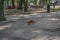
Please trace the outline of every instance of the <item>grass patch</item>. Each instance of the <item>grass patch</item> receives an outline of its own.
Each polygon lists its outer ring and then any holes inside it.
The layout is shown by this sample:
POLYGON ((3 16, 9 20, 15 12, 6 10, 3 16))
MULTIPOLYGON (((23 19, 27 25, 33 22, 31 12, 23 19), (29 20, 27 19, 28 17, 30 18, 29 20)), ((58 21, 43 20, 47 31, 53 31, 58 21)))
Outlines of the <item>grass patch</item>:
POLYGON ((26 13, 27 12, 23 13, 25 12, 23 10, 11 9, 4 9, 4 14, 7 15, 18 15, 23 14, 30 14, 30 11, 29 11, 26 13))
POLYGON ((60 8, 52 8, 51 11, 54 12, 60 11, 60 8))
POLYGON ((4 9, 4 14, 10 15, 17 14, 21 14, 21 11, 16 9, 4 9))

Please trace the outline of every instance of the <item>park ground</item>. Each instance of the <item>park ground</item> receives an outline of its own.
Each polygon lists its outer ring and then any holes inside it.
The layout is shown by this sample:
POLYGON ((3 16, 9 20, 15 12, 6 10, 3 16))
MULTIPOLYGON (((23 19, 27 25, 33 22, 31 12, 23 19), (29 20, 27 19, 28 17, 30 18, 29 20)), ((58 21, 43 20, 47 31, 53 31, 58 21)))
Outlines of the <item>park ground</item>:
POLYGON ((5 15, 5 17, 8 18, 6 19, 10 21, 6 21, 0 22, 0 40, 60 40, 60 12, 59 11, 55 12, 49 12, 51 13, 42 12, 44 13, 40 12, 42 13, 38 12, 35 11, 33 14, 28 14, 24 15, 26 14, 14 15, 5 15), (29 20, 31 20, 35 21, 35 23, 30 25, 27 24, 28 19, 29 20))

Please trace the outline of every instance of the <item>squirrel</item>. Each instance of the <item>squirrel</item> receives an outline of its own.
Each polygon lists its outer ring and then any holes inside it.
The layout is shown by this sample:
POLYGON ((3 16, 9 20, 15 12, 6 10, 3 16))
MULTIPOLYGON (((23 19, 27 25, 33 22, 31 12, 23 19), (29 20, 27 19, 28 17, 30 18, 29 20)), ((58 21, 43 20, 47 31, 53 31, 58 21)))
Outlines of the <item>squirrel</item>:
POLYGON ((28 25, 34 24, 36 22, 32 20, 29 20, 27 21, 28 25))

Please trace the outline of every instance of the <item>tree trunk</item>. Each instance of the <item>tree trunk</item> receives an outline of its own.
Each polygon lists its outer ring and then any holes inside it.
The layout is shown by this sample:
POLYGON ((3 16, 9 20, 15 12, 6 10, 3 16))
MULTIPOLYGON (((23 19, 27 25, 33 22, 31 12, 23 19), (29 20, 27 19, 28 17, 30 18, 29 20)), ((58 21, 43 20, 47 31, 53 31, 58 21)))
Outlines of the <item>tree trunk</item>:
POLYGON ((22 10, 22 1, 24 0, 20 0, 18 9, 21 10, 22 10))
POLYGON ((36 4, 37 0, 34 0, 34 3, 36 7, 36 4))
POLYGON ((44 0, 40 0, 40 7, 42 7, 43 9, 44 5, 44 0))
POLYGON ((27 12, 28 10, 28 0, 24 1, 24 12, 27 12))
POLYGON ((9 0, 5 1, 7 2, 7 7, 9 4, 9 0))
POLYGON ((20 0, 19 4, 19 8, 17 9, 22 10, 23 9, 22 4, 24 5, 24 12, 27 12, 28 10, 27 11, 28 7, 28 0, 20 0))
POLYGON ((15 8, 14 1, 15 0, 12 0, 12 8, 15 8))
POLYGON ((4 0, 0 0, 0 21, 5 21, 6 19, 4 16, 4 0))

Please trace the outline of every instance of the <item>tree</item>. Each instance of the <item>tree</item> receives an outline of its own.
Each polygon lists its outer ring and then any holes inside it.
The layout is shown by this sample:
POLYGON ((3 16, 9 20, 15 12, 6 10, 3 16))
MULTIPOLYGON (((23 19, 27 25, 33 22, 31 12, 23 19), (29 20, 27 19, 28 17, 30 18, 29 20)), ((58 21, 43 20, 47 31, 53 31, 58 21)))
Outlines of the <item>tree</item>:
POLYGON ((19 4, 19 8, 17 9, 22 10, 23 9, 22 4, 24 7, 24 12, 27 12, 28 10, 27 11, 28 7, 28 0, 20 0, 19 4))
POLYGON ((12 0, 12 8, 15 8, 14 1, 15 0, 12 0))
POLYGON ((24 12, 27 12, 28 10, 28 0, 26 0, 24 3, 24 12))
POLYGON ((9 0, 5 0, 7 3, 7 7, 9 4, 9 0))
POLYGON ((0 21, 5 21, 6 19, 4 16, 4 0, 0 0, 0 21))
POLYGON ((40 0, 40 7, 42 7, 43 9, 44 5, 44 0, 40 0))
POLYGON ((22 10, 22 1, 24 0, 19 0, 19 5, 18 9, 21 10, 22 10))

